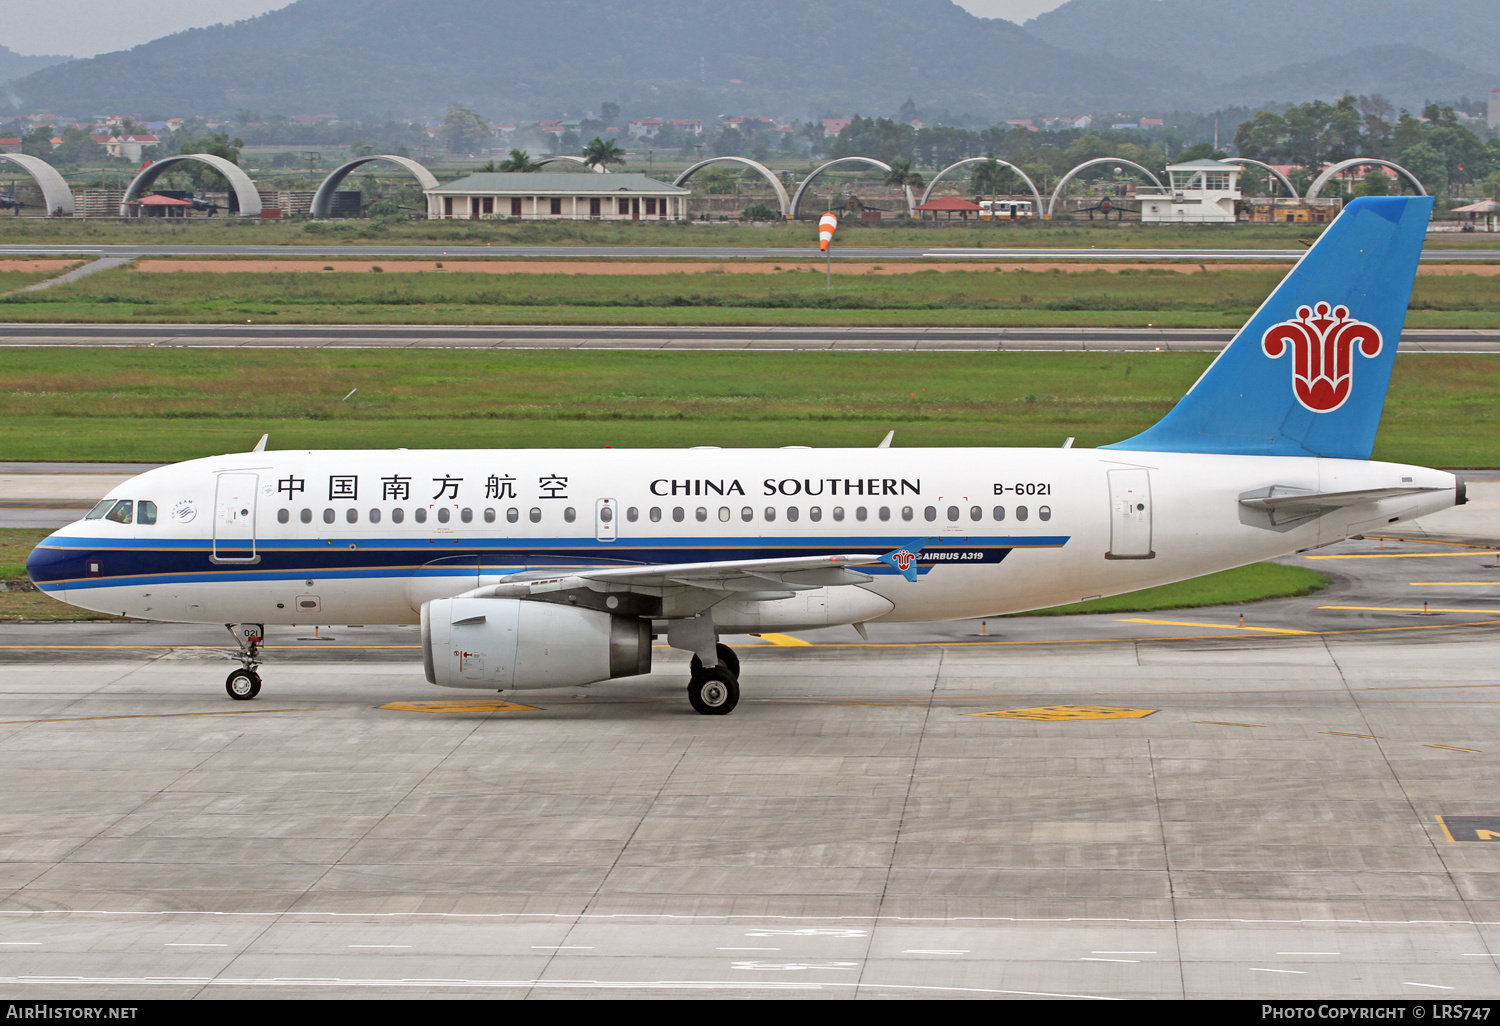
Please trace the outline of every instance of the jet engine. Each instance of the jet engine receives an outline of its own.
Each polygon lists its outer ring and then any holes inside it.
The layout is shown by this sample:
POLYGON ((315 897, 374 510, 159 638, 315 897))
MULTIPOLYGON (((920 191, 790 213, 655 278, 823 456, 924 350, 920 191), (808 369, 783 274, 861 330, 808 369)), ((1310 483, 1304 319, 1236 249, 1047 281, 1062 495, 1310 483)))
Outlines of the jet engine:
POLYGON ((497 598, 439 598, 421 605, 422 646, 427 681, 445 687, 497 690, 550 688, 580 685, 612 678, 650 673, 652 658, 650 621, 586 608, 543 601, 497 598))

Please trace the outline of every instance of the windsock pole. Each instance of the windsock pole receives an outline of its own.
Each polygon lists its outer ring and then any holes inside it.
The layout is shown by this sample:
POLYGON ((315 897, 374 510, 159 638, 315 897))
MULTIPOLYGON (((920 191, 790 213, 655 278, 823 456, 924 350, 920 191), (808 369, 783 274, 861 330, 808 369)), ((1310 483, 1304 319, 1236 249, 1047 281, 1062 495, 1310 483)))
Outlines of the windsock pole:
POLYGON ((819 220, 819 241, 820 247, 825 254, 826 265, 825 270, 826 281, 825 288, 831 290, 831 254, 830 247, 838 225, 838 220, 835 214, 827 211, 819 220))

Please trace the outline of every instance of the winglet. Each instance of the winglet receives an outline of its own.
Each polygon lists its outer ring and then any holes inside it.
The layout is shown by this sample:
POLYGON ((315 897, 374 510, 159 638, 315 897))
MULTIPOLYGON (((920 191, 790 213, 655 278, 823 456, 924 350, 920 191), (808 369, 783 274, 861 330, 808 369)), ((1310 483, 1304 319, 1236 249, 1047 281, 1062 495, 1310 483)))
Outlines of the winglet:
POLYGON ((879 562, 893 567, 909 581, 915 583, 918 579, 917 558, 923 549, 932 539, 924 538, 909 543, 879 557, 879 562))

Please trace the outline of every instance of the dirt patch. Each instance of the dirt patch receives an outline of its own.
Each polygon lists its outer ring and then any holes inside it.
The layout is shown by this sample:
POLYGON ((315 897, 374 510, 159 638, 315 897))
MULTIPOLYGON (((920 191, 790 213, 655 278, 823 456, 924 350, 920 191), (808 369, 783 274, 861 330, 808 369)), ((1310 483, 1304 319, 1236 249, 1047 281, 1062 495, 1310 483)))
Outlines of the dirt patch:
POLYGON ((79 264, 81 260, 73 259, 0 259, 0 272, 47 273, 61 272, 79 264))

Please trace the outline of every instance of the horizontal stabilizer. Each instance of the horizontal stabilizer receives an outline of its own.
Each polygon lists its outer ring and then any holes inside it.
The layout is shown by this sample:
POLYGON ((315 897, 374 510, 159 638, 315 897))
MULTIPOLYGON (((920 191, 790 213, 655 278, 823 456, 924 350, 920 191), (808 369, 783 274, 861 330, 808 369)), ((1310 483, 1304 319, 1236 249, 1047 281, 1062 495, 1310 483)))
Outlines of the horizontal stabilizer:
POLYGON ((1267 515, 1270 526, 1282 527, 1318 516, 1330 510, 1427 492, 1448 490, 1434 486, 1405 486, 1326 492, 1319 492, 1308 489, 1277 485, 1244 493, 1239 496, 1239 504, 1247 509, 1267 515))

